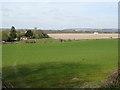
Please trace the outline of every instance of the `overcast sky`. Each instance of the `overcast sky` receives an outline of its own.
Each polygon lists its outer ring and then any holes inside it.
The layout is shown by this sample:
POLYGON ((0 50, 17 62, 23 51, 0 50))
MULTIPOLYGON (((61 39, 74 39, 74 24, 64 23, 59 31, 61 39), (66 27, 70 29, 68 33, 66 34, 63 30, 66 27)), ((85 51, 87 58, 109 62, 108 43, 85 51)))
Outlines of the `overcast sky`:
POLYGON ((41 29, 58 29, 77 28, 117 28, 118 26, 118 3, 116 2, 5 2, 1 4, 2 14, 2 27, 7 28, 11 28, 9 27, 14 26, 17 28, 32 28, 37 27, 41 29))

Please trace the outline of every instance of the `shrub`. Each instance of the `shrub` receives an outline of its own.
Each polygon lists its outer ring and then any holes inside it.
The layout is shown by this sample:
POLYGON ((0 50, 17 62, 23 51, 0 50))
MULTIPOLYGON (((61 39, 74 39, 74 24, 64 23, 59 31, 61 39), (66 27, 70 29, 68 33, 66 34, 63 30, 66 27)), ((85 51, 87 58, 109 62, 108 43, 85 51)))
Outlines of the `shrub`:
POLYGON ((67 40, 70 42, 73 40, 69 39, 67 40))
POLYGON ((26 43, 36 43, 36 41, 34 40, 24 40, 21 42, 26 43))
POLYGON ((63 39, 59 39, 61 43, 62 41, 63 43, 63 39))
POLYGON ((0 41, 7 41, 9 38, 6 32, 4 31, 2 31, 2 40, 0 41))

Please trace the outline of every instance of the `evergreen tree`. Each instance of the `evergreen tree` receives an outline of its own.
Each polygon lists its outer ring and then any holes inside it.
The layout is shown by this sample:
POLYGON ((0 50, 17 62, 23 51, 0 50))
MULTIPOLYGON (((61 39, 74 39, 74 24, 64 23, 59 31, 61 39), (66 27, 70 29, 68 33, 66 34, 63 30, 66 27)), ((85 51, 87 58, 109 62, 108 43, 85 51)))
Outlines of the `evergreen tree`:
POLYGON ((16 27, 12 26, 10 31, 10 35, 9 35, 11 40, 13 40, 17 37, 15 28, 16 27))

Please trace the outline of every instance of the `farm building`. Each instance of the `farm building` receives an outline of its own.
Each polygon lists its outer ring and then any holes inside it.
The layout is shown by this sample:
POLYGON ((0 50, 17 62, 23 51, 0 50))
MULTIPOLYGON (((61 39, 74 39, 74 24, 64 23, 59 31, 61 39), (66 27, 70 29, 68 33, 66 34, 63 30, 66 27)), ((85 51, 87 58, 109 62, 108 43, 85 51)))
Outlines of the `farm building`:
POLYGON ((98 32, 94 32, 95 35, 100 34, 98 32))

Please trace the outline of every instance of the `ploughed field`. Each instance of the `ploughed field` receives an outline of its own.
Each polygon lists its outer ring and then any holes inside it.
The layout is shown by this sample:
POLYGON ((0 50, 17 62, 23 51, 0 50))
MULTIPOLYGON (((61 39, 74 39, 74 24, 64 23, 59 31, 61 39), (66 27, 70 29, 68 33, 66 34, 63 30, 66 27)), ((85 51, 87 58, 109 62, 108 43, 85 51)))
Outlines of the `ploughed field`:
POLYGON ((6 81, 11 83, 14 87, 25 88, 23 87, 30 88, 55 88, 57 87, 62 88, 67 87, 71 88, 88 87, 99 87, 112 72, 117 69, 118 57, 118 40, 113 39, 109 39, 107 40, 81 40, 68 42, 60 43, 56 43, 36 44, 7 44, 2 46, 3 52, 2 51, 3 57, 3 62, 2 60, 3 66, 3 77, 6 81))
POLYGON ((110 33, 112 34, 106 33, 107 34, 103 33, 97 34, 90 33, 92 34, 80 33, 81 34, 77 33, 78 34, 74 33, 60 33, 62 34, 56 33, 58 34, 48 34, 49 36, 55 39, 73 39, 77 40, 82 39, 105 39, 118 38, 118 34, 116 33, 110 33))

